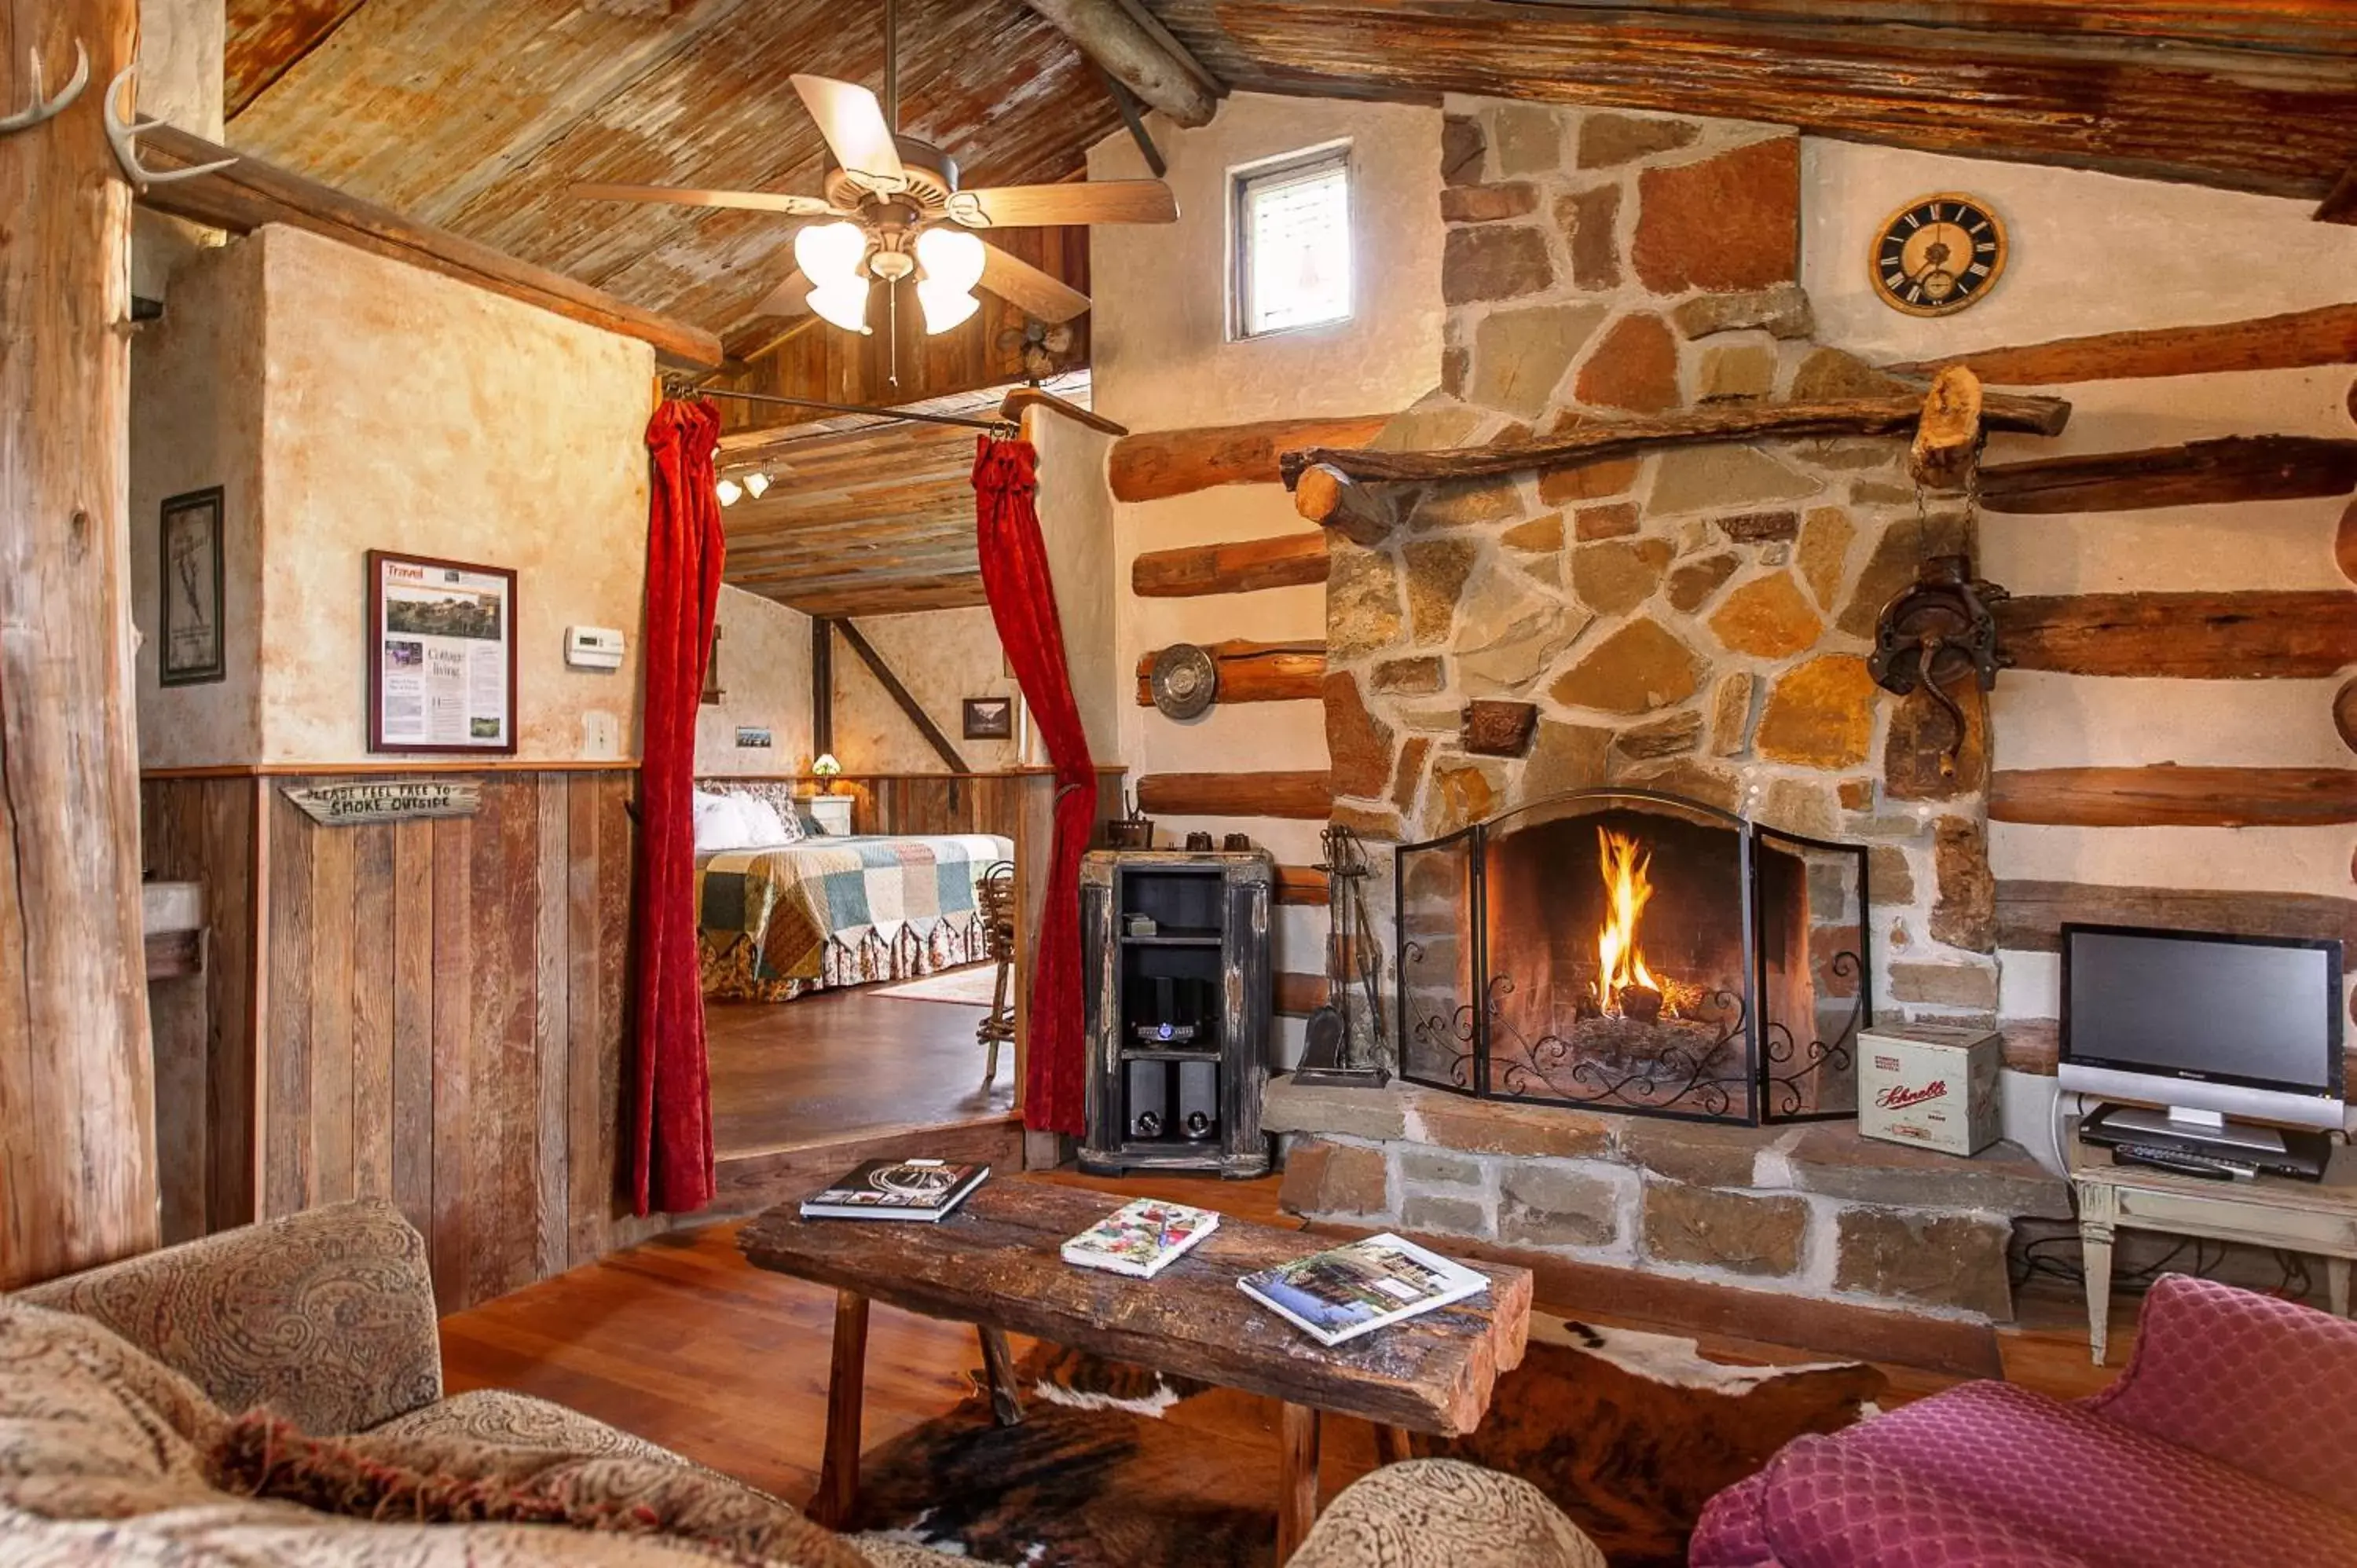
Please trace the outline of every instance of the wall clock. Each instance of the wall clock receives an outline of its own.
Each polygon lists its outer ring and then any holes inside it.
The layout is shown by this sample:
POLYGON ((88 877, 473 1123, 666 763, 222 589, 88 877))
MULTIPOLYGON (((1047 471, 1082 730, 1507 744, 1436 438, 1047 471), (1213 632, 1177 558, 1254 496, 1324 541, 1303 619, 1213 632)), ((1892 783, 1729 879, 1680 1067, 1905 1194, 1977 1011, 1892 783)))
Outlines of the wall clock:
POLYGON ((1900 311, 1920 316, 1940 316, 1960 311, 1984 297, 2003 273, 2008 246, 2003 223, 1986 203, 1971 196, 1943 192, 1912 200, 1890 215, 1876 232, 1869 258, 1874 288, 1886 304, 1900 311))

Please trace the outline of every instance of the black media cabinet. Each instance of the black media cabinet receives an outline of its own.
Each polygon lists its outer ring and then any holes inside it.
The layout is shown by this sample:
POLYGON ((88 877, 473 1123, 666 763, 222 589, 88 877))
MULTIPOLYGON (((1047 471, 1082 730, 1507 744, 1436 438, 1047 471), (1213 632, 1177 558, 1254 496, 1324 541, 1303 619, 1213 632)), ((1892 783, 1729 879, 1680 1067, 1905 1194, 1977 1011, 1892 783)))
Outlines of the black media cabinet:
POLYGON ((1238 1179, 1264 1176, 1272 1167, 1268 1139, 1261 1131, 1261 1101, 1268 1073, 1272 1005, 1271 932, 1275 862, 1266 852, 1097 851, 1084 858, 1081 885, 1087 1049, 1087 1132, 1078 1156, 1082 1169, 1100 1175, 1141 1170, 1197 1170, 1238 1179))

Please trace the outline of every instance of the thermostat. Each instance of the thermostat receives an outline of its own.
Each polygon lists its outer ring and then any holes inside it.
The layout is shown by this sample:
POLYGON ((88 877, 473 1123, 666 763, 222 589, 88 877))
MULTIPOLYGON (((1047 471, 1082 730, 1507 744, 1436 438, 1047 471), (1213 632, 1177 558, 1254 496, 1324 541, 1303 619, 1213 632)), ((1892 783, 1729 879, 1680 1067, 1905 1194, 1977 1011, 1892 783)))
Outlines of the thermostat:
POLYGON ((623 660, 625 640, 623 632, 618 629, 594 627, 569 627, 565 632, 565 656, 567 665, 578 668, 611 670, 619 668, 623 660))

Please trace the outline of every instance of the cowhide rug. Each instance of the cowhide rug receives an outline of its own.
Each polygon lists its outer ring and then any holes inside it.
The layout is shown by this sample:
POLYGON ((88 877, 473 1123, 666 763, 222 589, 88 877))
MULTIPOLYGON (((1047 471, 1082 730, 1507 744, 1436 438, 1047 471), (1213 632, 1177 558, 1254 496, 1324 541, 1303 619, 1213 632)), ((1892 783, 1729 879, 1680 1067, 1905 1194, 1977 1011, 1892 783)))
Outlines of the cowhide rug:
MULTIPOLYGON (((1273 1568, 1277 1463, 1273 1403, 1042 1345, 1021 1360, 1027 1419, 1013 1428, 996 1427, 982 1397, 869 1453, 863 1466, 862 1528, 889 1530, 940 1551, 1048 1568, 1273 1568)), ((1686 1538, 1709 1496, 1761 1466, 1782 1444, 1803 1434, 1833 1432, 1860 1418, 1887 1386, 1883 1373, 1859 1363, 1745 1368, 1705 1360, 1692 1340, 1535 1317, 1526 1360, 1501 1381, 1487 1420, 1470 1438, 1450 1442, 1416 1437, 1416 1452, 1462 1457, 1531 1479, 1567 1511, 1620 1568, 1672 1568, 1684 1563, 1686 1538)), ((1326 1425, 1329 1493, 1373 1463, 1369 1428, 1338 1418, 1326 1425)))

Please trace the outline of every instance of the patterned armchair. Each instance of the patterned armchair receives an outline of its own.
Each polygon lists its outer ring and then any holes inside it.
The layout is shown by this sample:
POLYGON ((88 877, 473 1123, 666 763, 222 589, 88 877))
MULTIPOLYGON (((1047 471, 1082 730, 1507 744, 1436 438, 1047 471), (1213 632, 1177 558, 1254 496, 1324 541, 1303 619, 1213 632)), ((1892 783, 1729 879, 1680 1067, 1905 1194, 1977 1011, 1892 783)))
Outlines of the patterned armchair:
MULTIPOLYGON (((539 1526, 372 1524, 313 1516, 283 1504, 242 1504, 208 1488, 189 1459, 203 1418, 187 1413, 208 1397, 220 1416, 264 1404, 311 1434, 478 1440, 507 1447, 690 1466, 733 1494, 741 1485, 559 1404, 495 1390, 443 1398, 438 1338, 423 1240, 391 1204, 370 1200, 328 1207, 166 1250, 0 1298, 0 1561, 335 1563, 351 1568, 540 1568, 559 1563, 659 1568, 713 1561, 659 1538, 592 1535, 539 1526), (71 1320, 7 1311, 19 1303, 95 1320, 131 1348, 64 1344, 53 1326, 71 1320), (107 1453, 89 1412, 106 1403, 148 1410, 128 1442, 107 1453), (179 1412, 186 1432, 158 1432, 155 1410, 179 1412)), ((1522 1482, 1451 1461, 1422 1461, 1380 1470, 1337 1497, 1288 1568, 1604 1568, 1600 1554, 1540 1494, 1522 1482)), ((894 1542, 853 1537, 851 1543, 872 1568, 948 1568, 960 1561, 894 1542)))
POLYGON ((1717 1495, 1706 1510, 1691 1546, 1693 1568, 1816 1568, 1904 1563, 1913 1568, 2094 1568, 2183 1562, 2211 1568, 2323 1568, 2357 1563, 2357 1325, 2297 1304, 2184 1275, 2165 1275, 2144 1302, 2136 1354, 2120 1379, 2098 1397, 2067 1404, 2006 1382, 1971 1382, 1827 1437, 1803 1437, 1781 1451, 1761 1472, 1717 1495))

